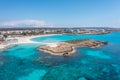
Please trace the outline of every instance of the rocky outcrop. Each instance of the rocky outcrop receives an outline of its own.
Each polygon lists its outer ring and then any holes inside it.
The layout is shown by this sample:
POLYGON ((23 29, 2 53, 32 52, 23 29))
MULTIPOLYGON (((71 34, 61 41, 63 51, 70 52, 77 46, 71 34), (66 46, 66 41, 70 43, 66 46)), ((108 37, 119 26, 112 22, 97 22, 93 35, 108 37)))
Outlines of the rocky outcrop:
POLYGON ((58 45, 54 47, 48 46, 41 46, 37 49, 43 51, 44 51, 51 54, 56 55, 60 55, 67 56, 72 54, 76 52, 75 47, 80 47, 84 46, 92 48, 97 48, 103 45, 107 44, 107 42, 99 41, 89 39, 86 39, 82 40, 74 40, 58 43, 60 44, 56 44, 58 45))
POLYGON ((107 42, 94 40, 89 39, 86 39, 82 40, 77 40, 65 41, 68 43, 72 45, 73 46, 86 46, 92 48, 97 48, 103 45, 107 44, 107 42))
POLYGON ((55 47, 45 46, 41 46, 37 49, 40 50, 41 50, 49 53, 55 55, 64 55, 65 56, 73 53, 74 51, 75 53, 75 49, 72 47, 74 46, 72 46, 68 43, 60 43, 55 47))

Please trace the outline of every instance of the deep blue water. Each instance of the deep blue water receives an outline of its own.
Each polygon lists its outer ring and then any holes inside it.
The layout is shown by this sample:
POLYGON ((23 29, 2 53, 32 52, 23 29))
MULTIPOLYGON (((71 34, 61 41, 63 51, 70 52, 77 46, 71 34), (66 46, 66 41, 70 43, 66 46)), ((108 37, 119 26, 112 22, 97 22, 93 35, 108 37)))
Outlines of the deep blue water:
POLYGON ((39 46, 43 44, 22 44, 9 47, 7 50, 1 51, 0 52, 0 80, 120 80, 120 35, 119 31, 114 33, 98 35, 66 35, 68 34, 50 36, 40 37, 32 39, 33 41, 44 42, 44 43, 48 42, 52 43, 70 40, 78 39, 82 39, 91 38, 91 39, 107 41, 109 42, 109 44, 101 47, 102 48, 93 49, 85 47, 78 47, 76 53, 68 57, 59 56, 55 56, 42 52, 38 51, 37 48, 39 46))

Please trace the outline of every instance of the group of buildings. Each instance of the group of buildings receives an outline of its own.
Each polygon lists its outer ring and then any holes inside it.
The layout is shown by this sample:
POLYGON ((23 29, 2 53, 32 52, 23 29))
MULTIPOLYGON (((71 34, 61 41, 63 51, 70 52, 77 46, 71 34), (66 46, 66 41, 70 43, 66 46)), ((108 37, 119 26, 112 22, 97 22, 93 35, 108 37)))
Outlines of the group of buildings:
POLYGON ((27 34, 31 34, 29 33, 34 34, 46 34, 61 33, 76 33, 77 34, 82 33, 86 33, 99 32, 103 32, 110 31, 108 29, 100 28, 101 29, 95 28, 4 28, 2 29, 1 27, 0 31, 0 35, 3 35, 7 33, 7 34, 14 35, 24 35, 26 33, 27 34))

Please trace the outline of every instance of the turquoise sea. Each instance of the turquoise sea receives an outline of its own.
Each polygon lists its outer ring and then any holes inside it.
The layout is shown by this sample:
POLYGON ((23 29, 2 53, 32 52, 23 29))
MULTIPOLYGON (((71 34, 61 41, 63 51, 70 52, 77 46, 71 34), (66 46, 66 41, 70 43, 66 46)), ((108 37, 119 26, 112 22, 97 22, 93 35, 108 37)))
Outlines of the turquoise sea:
POLYGON ((7 49, 3 51, 2 49, 0 52, 0 80, 120 80, 120 32, 113 32, 115 33, 96 35, 81 35, 83 34, 76 35, 64 34, 48 36, 34 38, 32 39, 31 40, 44 43, 52 43, 70 40, 83 39, 90 38, 90 39, 106 41, 110 43, 109 44, 101 47, 102 48, 93 49, 86 47, 78 47, 76 53, 72 55, 67 57, 59 56, 55 56, 42 52, 38 51, 36 48, 43 44, 21 44, 12 46, 7 49))

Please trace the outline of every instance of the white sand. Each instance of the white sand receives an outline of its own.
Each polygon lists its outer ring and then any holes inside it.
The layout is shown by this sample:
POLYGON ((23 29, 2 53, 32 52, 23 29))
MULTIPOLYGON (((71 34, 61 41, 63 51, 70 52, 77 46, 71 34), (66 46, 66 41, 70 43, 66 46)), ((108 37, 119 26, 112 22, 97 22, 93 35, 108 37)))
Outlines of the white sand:
POLYGON ((52 47, 56 47, 57 45, 57 43, 48 43, 45 45, 52 47))
POLYGON ((38 37, 48 36, 57 35, 59 34, 46 34, 48 35, 43 35, 31 36, 17 37, 15 38, 18 39, 18 42, 14 43, 2 44, 0 44, 0 49, 2 49, 6 48, 11 45, 21 44, 32 43, 37 44, 35 43, 39 44, 50 45, 48 46, 54 47, 58 45, 55 43, 47 43, 39 42, 31 41, 30 39, 38 37))

